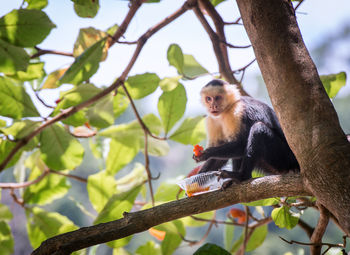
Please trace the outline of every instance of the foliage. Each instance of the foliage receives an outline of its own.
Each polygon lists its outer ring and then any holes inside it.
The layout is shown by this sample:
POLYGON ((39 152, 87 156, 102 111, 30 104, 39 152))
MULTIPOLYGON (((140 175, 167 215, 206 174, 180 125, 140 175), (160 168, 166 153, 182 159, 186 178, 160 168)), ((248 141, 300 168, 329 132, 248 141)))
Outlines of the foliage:
MULTIPOLYGON (((55 71, 46 75, 44 59, 39 56, 55 52, 42 50, 38 47, 50 34, 55 25, 43 10, 48 4, 48 0, 26 0, 20 8, 12 11, 0 18, 0 116, 0 171, 13 172, 17 182, 29 181, 31 185, 24 185, 16 202, 22 206, 26 216, 28 238, 34 250, 46 239, 79 228, 74 222, 62 213, 49 211, 46 206, 66 196, 74 184, 71 178, 86 182, 86 191, 94 213, 88 212, 95 225, 121 218, 124 212, 135 210, 135 201, 140 197, 149 206, 149 198, 146 194, 146 182, 150 182, 149 156, 158 158, 168 155, 170 144, 195 145, 205 140, 204 116, 186 116, 187 102, 190 97, 186 81, 208 74, 208 70, 204 67, 190 54, 184 54, 180 46, 176 44, 169 45, 166 55, 169 65, 176 69, 177 76, 161 78, 161 74, 146 72, 138 74, 119 77, 108 87, 90 82, 108 56, 108 51, 119 38, 112 38, 119 33, 119 26, 114 25, 105 31, 93 27, 81 28, 75 42, 72 54, 61 54, 73 58, 69 67, 56 67, 55 71), (92 154, 103 162, 100 171, 86 172, 87 179, 75 177, 74 172, 76 168, 87 168, 83 162, 87 147, 84 138, 88 139, 92 154), (147 97, 158 100, 157 110, 153 113, 140 116, 134 102, 147 97), (38 95, 47 90, 58 91, 59 95, 53 107, 48 106, 38 95), (137 117, 130 121, 120 118, 127 109, 133 109, 137 117), (49 116, 42 115, 42 108, 49 108, 49 116), (140 162, 139 153, 145 157, 145 164, 140 162)), ((235 239, 233 223, 242 227, 246 219, 258 222, 266 216, 261 206, 283 205, 273 210, 270 216, 278 227, 292 229, 298 222, 298 218, 290 210, 292 206, 283 204, 280 198, 272 198, 245 204, 260 213, 260 220, 246 215, 239 222, 227 215, 224 236, 224 249, 214 244, 205 244, 194 254, 229 254, 238 250, 246 240, 246 251, 252 251, 263 243, 268 232, 267 225, 253 227, 248 238, 242 230, 239 237, 235 239)), ((203 226, 215 216, 214 211, 198 215, 204 221, 198 221, 190 217, 161 224, 153 228, 163 234, 161 241, 149 241, 136 248, 136 254, 172 254, 180 245, 186 235, 186 228, 203 226)), ((14 250, 14 241, 9 223, 12 219, 12 213, 6 205, 0 203, 0 246, 3 254, 11 254, 14 250)), ((93 18, 99 13, 100 1, 72 0, 74 10, 80 18, 93 18)), ((161 183, 154 194, 155 204, 164 203, 175 199, 180 189, 174 183, 161 183)), ((332 99, 345 83, 346 75, 342 72, 321 77, 328 94, 332 99)), ((131 240, 132 236, 108 243, 119 254, 131 240)), ((215 6, 224 1, 216 0, 211 2, 215 6)), ((79 204, 81 211, 88 210, 79 204)), ((147 1, 155 3, 160 1, 147 1)))

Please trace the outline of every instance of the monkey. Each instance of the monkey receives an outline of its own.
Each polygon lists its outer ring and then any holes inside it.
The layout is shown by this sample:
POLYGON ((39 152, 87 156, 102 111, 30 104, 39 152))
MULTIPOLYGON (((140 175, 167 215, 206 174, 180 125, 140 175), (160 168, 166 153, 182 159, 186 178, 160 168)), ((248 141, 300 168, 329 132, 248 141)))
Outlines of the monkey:
POLYGON ((252 178, 252 171, 256 169, 261 171, 265 174, 283 174, 292 171, 299 172, 300 168, 296 158, 289 146, 281 128, 280 124, 274 111, 270 106, 258 100, 248 96, 242 96, 237 87, 222 80, 214 79, 204 86, 200 92, 201 100, 207 111, 206 123, 207 133, 207 146, 200 156, 192 156, 197 163, 205 161, 201 168, 200 173, 211 171, 220 171, 219 178, 229 178, 228 186, 234 183, 238 183, 252 178), (228 171, 220 169, 231 159, 232 161, 232 171, 228 171))

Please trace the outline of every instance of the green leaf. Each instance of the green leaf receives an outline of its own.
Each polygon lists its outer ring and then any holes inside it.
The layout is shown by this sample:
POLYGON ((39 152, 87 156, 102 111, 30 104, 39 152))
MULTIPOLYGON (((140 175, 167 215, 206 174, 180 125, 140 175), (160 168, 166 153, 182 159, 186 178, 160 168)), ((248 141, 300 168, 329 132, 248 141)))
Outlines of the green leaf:
POLYGON ((27 68, 30 59, 28 55, 24 49, 20 47, 15 46, 7 42, 0 39, 0 72, 2 72, 9 75, 13 75, 14 74, 18 71, 25 71, 27 68))
POLYGON ((47 36, 50 32, 55 26, 44 12, 34 9, 30 10, 26 9, 21 9, 17 10, 15 9, 9 13, 4 16, 0 18, 0 38, 8 42, 17 46, 28 47, 32 47, 42 42, 47 36))
MULTIPOLYGON (((268 231, 267 225, 263 225, 261 226, 256 228, 253 233, 249 239, 246 247, 246 251, 248 252, 254 250, 260 246, 264 241, 267 235, 268 231)), ((232 253, 236 252, 243 243, 244 239, 244 233, 242 233, 241 237, 235 242, 232 248, 231 253, 232 253)))
MULTIPOLYGON (((32 185, 25 189, 24 195, 23 197, 25 202, 29 204, 45 205, 50 203, 55 200, 61 198, 66 195, 69 190, 71 186, 67 181, 67 178, 63 176, 52 174, 46 176, 39 182, 32 185)), ((34 180, 38 178, 42 174, 42 170, 38 168, 33 168, 28 180, 34 180)))
MULTIPOLYGON (((16 143, 11 141, 7 140, 0 139, 0 162, 3 162, 8 155, 16 145, 16 143)), ((19 150, 12 158, 6 166, 6 168, 8 168, 12 166, 17 162, 20 157, 23 150, 19 150)))
POLYGON ((108 173, 112 175, 116 173, 125 166, 131 162, 138 153, 139 151, 139 141, 136 139, 129 139, 126 138, 122 139, 111 139, 110 144, 109 151, 106 162, 106 169, 108 173))
POLYGON ((141 185, 136 187, 132 189, 123 193, 115 194, 110 198, 94 222, 94 224, 97 224, 107 222, 118 219, 122 218, 124 212, 129 212, 132 208, 135 200, 141 189, 141 185))
POLYGON ((140 99, 154 92, 157 88, 159 84, 160 80, 160 79, 156 74, 152 73, 144 73, 146 74, 137 75, 128 77, 128 78, 125 83, 125 86, 133 99, 140 99))
POLYGON ((66 132, 62 126, 58 124, 53 124, 41 132, 40 139, 41 146, 40 149, 41 153, 41 157, 45 163, 49 168, 54 170, 73 169, 80 165, 82 161, 84 153, 84 149, 82 145, 76 139, 66 132))
POLYGON ((192 55, 184 54, 184 58, 183 73, 184 76, 191 79, 195 78, 200 75, 208 73, 208 71, 199 64, 192 55))
POLYGON ((158 104, 158 111, 160 115, 165 132, 167 134, 178 120, 182 117, 185 111, 186 107, 187 100, 186 93, 185 89, 181 83, 175 89, 169 92, 163 92, 159 99, 158 104))
POLYGON ((41 122, 34 121, 26 119, 21 121, 16 121, 9 127, 1 129, 1 130, 4 134, 13 136, 16 139, 21 139, 25 137, 35 130, 36 128, 40 126, 41 122))
POLYGON ((158 202, 166 202, 174 200, 176 200, 176 196, 179 190, 179 186, 177 184, 173 184, 165 182, 164 182, 162 183, 161 183, 156 192, 154 196, 155 201, 158 202))
POLYGON ((135 163, 133 170, 128 174, 124 176, 116 181, 117 187, 117 194, 128 191, 135 187, 142 185, 147 179, 147 176, 145 168, 141 163, 135 163))
POLYGON ((255 201, 248 203, 241 203, 241 204, 249 206, 269 206, 276 205, 280 202, 279 198, 267 198, 269 199, 264 199, 255 201))
POLYGON ((6 205, 0 203, 0 220, 3 221, 8 221, 12 220, 13 216, 10 210, 9 209, 6 205))
POLYGON ((114 95, 110 94, 97 101, 94 105, 89 108, 85 116, 89 119, 89 123, 93 126, 97 127, 98 128, 105 128, 110 126, 114 123, 113 102, 113 96, 114 95))
POLYGON ((108 28, 106 32, 109 34, 107 35, 113 36, 114 36, 114 35, 117 31, 119 28, 120 27, 116 24, 108 28))
POLYGON ((161 250, 159 246, 159 245, 152 241, 148 241, 147 243, 137 248, 135 255, 151 255, 149 254, 156 255, 162 255, 161 250))
MULTIPOLYGON (((163 140, 161 140, 148 136, 148 151, 149 155, 154 156, 163 156, 167 155, 170 149, 170 147, 167 141, 163 140)), ((140 145, 142 153, 145 153, 144 142, 145 142, 143 137, 140 141, 140 145)))
POLYGON ((56 88, 60 86, 59 80, 62 76, 67 70, 69 68, 62 68, 64 69, 59 69, 49 74, 46 79, 41 89, 52 89, 56 88))
MULTIPOLYGON (((132 254, 128 252, 125 248, 120 247, 118 248, 114 248, 113 251, 113 255, 132 255, 132 254)), ((94 254, 88 254, 91 255, 96 255, 94 254)))
POLYGON ((44 68, 44 64, 43 62, 39 62, 37 63, 30 63, 26 71, 17 71, 14 75, 10 75, 11 78, 22 81, 29 81, 37 79, 43 77, 45 74, 44 68))
MULTIPOLYGON (((23 198, 26 203, 30 204, 34 204, 43 205, 48 204, 55 200, 60 198, 66 195, 71 186, 67 181, 67 178, 61 175, 49 174, 44 177, 43 179, 38 182, 27 187, 24 192, 23 198)), ((46 172, 46 167, 40 157, 40 153, 37 149, 31 156, 26 159, 25 166, 31 170, 28 181, 32 181, 38 179, 38 177, 42 175, 45 170, 46 172)))
POLYGON ((210 1, 214 7, 215 6, 216 6, 221 3, 227 0, 210 0, 210 1))
POLYGON ((206 138, 205 119, 204 117, 198 116, 199 117, 191 118, 186 118, 181 125, 170 137, 170 139, 183 144, 188 144, 193 145, 197 144, 206 138))
POLYGON ((0 127, 6 127, 7 124, 5 120, 0 119, 0 127))
POLYGON ((31 99, 23 87, 12 82, 10 79, 0 76, 0 115, 17 119, 24 117, 33 117, 40 116, 34 105, 31 99))
MULTIPOLYGON (((136 120, 126 124, 124 124, 112 126, 104 130, 99 133, 100 136, 104 136, 118 140, 137 140, 141 143, 141 139, 143 142, 144 138, 144 133, 138 121, 136 120)), ((145 124, 153 134, 158 135, 163 131, 160 120, 153 114, 147 114, 149 115, 145 115, 142 119, 145 124)))
POLYGON ((101 171, 97 173, 89 176, 88 179, 87 185, 87 189, 90 201, 92 205, 97 212, 100 212, 103 208, 111 196, 115 193, 116 189, 116 182, 113 176, 109 175, 106 171, 101 171))
POLYGON ((102 141, 101 137, 94 137, 91 139, 89 139, 89 144, 91 151, 95 158, 100 159, 102 158, 102 141))
MULTIPOLYGON (((16 121, 9 127, 1 130, 4 134, 13 136, 16 139, 21 139, 25 137, 35 130, 36 128, 40 126, 41 122, 40 122, 33 121, 25 119, 27 120, 20 121, 16 121)), ((29 141, 27 145, 25 145, 24 149, 28 151, 29 151, 35 148, 39 142, 38 135, 29 141)))
POLYGON ((102 56, 103 50, 105 46, 106 39, 102 39, 94 44, 83 52, 80 56, 76 58, 74 62, 60 79, 60 84, 67 83, 77 85, 87 80, 94 74, 95 74, 98 69, 102 56))
POLYGON ((27 218, 27 229, 29 240, 34 250, 35 249, 40 246, 42 242, 51 237, 71 231, 76 230, 78 227, 70 220, 66 217, 56 212, 48 212, 38 207, 34 207, 31 213, 28 213, 27 218))
POLYGON ((255 229, 252 235, 247 244, 246 249, 247 252, 252 251, 259 247, 261 245, 262 245, 266 238, 268 231, 267 225, 263 225, 255 229))
POLYGON ((118 93, 115 97, 114 95, 113 103, 113 107, 114 117, 115 119, 119 117, 122 113, 123 114, 129 105, 130 102, 129 101, 127 97, 118 93))
MULTIPOLYGON (((100 92, 102 90, 89 83, 87 84, 82 84, 77 86, 72 89, 65 92, 61 93, 60 97, 60 101, 55 109, 52 114, 54 116, 60 113, 62 109, 66 109, 72 106, 75 106, 91 98, 100 92)), ((70 125, 76 126, 80 126, 89 120, 84 116, 87 109, 83 109, 74 114, 63 121, 63 123, 70 125)))
POLYGON ((168 49, 167 54, 167 58, 169 62, 169 64, 175 67, 180 74, 183 74, 184 58, 181 48, 176 44, 171 44, 168 49))
POLYGON ((272 213, 271 211, 271 216, 276 225, 281 228, 285 228, 290 229, 294 228, 297 224, 300 218, 294 215, 290 212, 290 208, 287 206, 281 206, 283 207, 273 209, 272 213))
POLYGON ((48 4, 48 0, 26 0, 26 1, 28 4, 27 9, 41 9, 45 8, 48 4))
POLYGON ((183 224, 180 220, 175 220, 170 222, 169 222, 156 226, 155 229, 163 231, 167 232, 166 233, 165 237, 161 244, 161 248, 162 252, 163 255, 171 255, 177 248, 180 244, 181 244, 182 240, 181 236, 185 236, 186 232, 186 231, 183 224))
MULTIPOLYGON (((99 30, 96 29, 92 27, 87 27, 89 28, 84 28, 80 29, 76 42, 75 41, 74 46, 73 53, 74 57, 78 57, 80 55, 87 49, 92 46, 97 42, 106 37, 107 37, 107 33, 103 31, 99 30)), ((107 45, 105 45, 102 56, 101 61, 105 60, 107 56, 107 45)))
POLYGON ((99 0, 93 0, 95 1, 89 0, 72 0, 74 3, 74 9, 76 13, 79 17, 86 18, 92 18, 96 16, 98 12, 100 6, 99 5, 99 0))
MULTIPOLYGON (((224 246, 226 250, 231 250, 233 245, 234 235, 234 230, 235 226, 231 224, 225 224, 224 227, 224 239, 223 237, 224 242, 224 246)), ((227 223, 233 223, 229 220, 227 220, 227 223)))
POLYGON ((346 74, 345 72, 341 72, 336 74, 322 75, 320 77, 324 87, 327 93, 330 98, 334 98, 342 87, 345 86, 346 82, 346 74))
POLYGON ((2 221, 0 221, 0 240, 1 254, 4 255, 9 255, 13 254, 14 250, 14 239, 11 233, 11 231, 10 227, 6 222, 2 221))
POLYGON ((230 255, 230 253, 219 246, 215 244, 210 243, 206 243, 197 250, 193 255, 209 255, 213 254, 218 255, 230 255))
POLYGON ((178 45, 174 44, 173 44, 169 46, 167 53, 167 57, 170 65, 174 66, 177 69, 178 73, 183 75, 187 78, 191 79, 195 78, 200 75, 207 73, 209 72, 199 64, 192 55, 187 54, 183 54, 181 49, 178 45))
POLYGON ((179 82, 179 78, 180 80, 182 76, 177 76, 175 77, 165 78, 160 81, 159 85, 161 89, 165 92, 174 90, 180 83, 179 82))

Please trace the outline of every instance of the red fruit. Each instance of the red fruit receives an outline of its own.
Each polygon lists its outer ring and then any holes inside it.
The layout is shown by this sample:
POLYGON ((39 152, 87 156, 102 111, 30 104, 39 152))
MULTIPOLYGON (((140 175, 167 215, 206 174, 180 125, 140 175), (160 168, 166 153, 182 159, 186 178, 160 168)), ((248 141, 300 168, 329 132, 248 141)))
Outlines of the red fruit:
POLYGON ((246 215, 245 211, 235 208, 231 208, 229 214, 230 212, 230 214, 233 218, 237 219, 237 223, 241 224, 245 223, 246 219, 246 215))
POLYGON ((59 98, 60 99, 58 99, 54 102, 57 104, 61 102, 63 100, 59 98))
POLYGON ((203 147, 197 144, 196 146, 195 144, 193 151, 195 156, 197 157, 201 155, 204 149, 203 148, 203 147))

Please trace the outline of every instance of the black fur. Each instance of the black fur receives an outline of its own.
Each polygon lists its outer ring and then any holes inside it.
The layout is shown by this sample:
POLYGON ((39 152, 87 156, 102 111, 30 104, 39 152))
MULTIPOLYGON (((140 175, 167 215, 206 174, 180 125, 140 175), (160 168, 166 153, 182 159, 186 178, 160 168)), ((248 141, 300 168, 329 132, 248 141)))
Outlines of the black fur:
MULTIPOLYGON (((207 160, 202 167, 200 172, 214 171, 219 170, 231 158, 233 165, 233 171, 222 171, 222 177, 229 177, 240 182, 251 178, 252 171, 256 168, 268 174, 281 174, 286 173, 292 170, 299 171, 299 165, 285 138, 277 118, 272 108, 262 102, 250 97, 242 96, 240 100, 243 102, 244 107, 240 132, 236 136, 232 141, 223 142, 220 146, 207 148, 197 160, 198 161, 207 160)), ((207 85, 221 85, 215 80, 207 85)))
POLYGON ((215 79, 211 81, 205 85, 205 87, 212 86, 222 86, 226 84, 228 84, 228 83, 222 80, 216 79, 215 79))

